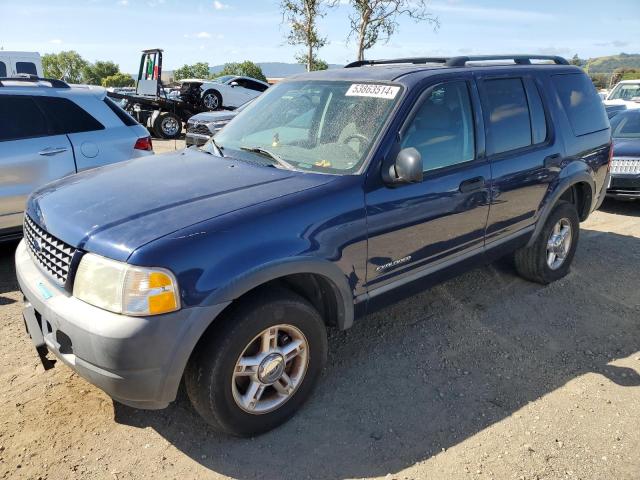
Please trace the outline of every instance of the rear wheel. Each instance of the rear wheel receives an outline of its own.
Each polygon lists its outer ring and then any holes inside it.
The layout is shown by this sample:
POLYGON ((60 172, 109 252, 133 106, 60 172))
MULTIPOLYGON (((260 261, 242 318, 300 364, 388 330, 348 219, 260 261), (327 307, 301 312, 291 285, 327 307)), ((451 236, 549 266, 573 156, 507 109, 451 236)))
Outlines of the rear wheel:
POLYGON ((326 360, 327 344, 325 325, 319 313, 303 298, 287 290, 259 291, 245 299, 228 313, 218 326, 211 329, 200 342, 186 370, 185 381, 187 392, 194 407, 207 422, 218 430, 235 435, 246 436, 265 432, 288 420, 311 394, 326 360))
POLYGON ((550 283, 567 275, 577 247, 579 235, 579 219, 575 206, 570 203, 563 201, 557 204, 547 219, 542 230, 533 245, 522 248, 515 253, 515 260, 516 268, 520 275, 527 279, 544 284, 550 283))
POLYGON ((176 114, 169 112, 164 112, 159 114, 154 123, 153 129, 159 137, 167 139, 174 139, 179 137, 182 133, 182 121, 176 114))

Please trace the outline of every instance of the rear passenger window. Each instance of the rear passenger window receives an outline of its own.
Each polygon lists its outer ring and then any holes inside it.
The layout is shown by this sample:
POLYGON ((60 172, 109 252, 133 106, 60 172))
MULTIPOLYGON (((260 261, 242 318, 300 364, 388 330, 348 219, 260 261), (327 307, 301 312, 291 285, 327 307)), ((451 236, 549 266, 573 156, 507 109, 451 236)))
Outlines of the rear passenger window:
POLYGON ((14 96, 0 95, 0 141, 14 140, 45 136, 47 135, 47 125, 45 117, 31 97, 23 96, 14 96))
POLYGON ((31 62, 16 62, 16 73, 20 74, 24 74, 37 75, 37 72, 35 64, 31 62))
POLYGON ((606 112, 591 80, 585 75, 580 73, 572 74, 554 75, 552 78, 563 106, 575 135, 579 136, 602 130, 608 128, 609 124, 606 112))
POLYGON ((488 149, 490 154, 497 154, 532 145, 532 138, 531 119, 523 82, 519 77, 509 79, 498 79, 486 80, 484 83, 488 113, 489 132, 488 139, 488 149))
POLYGON ((38 97, 36 100, 49 118, 53 126, 56 134, 67 134, 84 132, 100 130, 104 129, 104 126, 74 102, 65 98, 49 97, 38 97))
POLYGON ((4 62, 0 61, 0 77, 7 77, 7 74, 6 65, 4 62))
POLYGON ((530 112, 530 116, 532 128, 532 143, 535 144, 541 143, 545 141, 547 136, 547 128, 545 114, 541 98, 536 86, 533 82, 529 82, 527 86, 527 94, 530 112))
POLYGON ((422 104, 406 130, 401 146, 405 148, 412 147, 418 150, 422 156, 423 172, 469 161, 475 159, 475 143, 474 126, 469 92, 465 81, 452 81, 435 87, 422 104))

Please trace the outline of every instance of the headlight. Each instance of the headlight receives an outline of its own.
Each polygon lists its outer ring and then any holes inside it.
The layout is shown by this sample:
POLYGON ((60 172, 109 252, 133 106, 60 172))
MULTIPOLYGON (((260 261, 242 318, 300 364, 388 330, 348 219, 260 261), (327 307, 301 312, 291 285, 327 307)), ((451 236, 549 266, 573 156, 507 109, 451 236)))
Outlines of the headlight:
POLYGON ((164 269, 139 267, 108 259, 88 252, 82 258, 74 279, 73 295, 77 298, 97 307, 117 313, 134 316, 155 315, 174 311, 180 308, 177 282, 173 274, 164 269))

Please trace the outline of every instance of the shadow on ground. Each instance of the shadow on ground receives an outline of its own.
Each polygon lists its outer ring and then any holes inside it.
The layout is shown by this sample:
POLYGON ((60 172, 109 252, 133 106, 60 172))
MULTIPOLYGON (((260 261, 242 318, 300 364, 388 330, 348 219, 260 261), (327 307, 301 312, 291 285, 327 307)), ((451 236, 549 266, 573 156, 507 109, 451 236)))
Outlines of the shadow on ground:
POLYGON ((281 479, 366 477, 398 472, 464 440, 580 375, 593 371, 624 387, 640 386, 640 375, 635 370, 608 365, 614 359, 626 357, 640 350, 640 295, 637 282, 640 259, 640 238, 584 230, 572 273, 567 278, 546 287, 519 280, 510 262, 504 261, 476 270, 362 320, 347 332, 331 332, 329 362, 313 398, 291 421, 276 430, 254 439, 238 439, 220 435, 205 426, 183 395, 165 411, 146 412, 115 404, 115 421, 142 428, 150 426, 188 456, 209 469, 232 477, 281 479))
POLYGON ((607 198, 603 203, 600 208, 602 211, 613 214, 620 215, 631 216, 635 216, 640 217, 640 200, 625 201, 617 200, 611 198, 607 198))
POLYGON ((19 241, 8 241, 6 242, 0 243, 0 306, 10 304, 15 302, 15 300, 3 294, 12 292, 18 289, 18 285, 15 273, 15 267, 12 259, 19 241), (10 261, 2 261, 7 259, 10 261))

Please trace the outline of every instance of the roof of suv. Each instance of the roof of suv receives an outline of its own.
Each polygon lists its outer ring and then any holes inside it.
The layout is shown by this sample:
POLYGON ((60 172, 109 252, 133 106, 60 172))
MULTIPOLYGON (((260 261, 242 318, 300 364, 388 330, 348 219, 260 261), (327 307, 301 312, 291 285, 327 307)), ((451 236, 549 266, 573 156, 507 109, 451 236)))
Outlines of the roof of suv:
POLYGON ((101 98, 106 95, 106 89, 98 86, 82 85, 70 85, 60 80, 31 77, 16 77, 14 78, 0 78, 0 95, 5 94, 41 95, 54 96, 74 96, 78 95, 95 96, 101 98))
POLYGON ((406 58, 383 60, 374 60, 354 62, 340 69, 334 69, 300 74, 287 78, 293 80, 313 79, 318 80, 336 80, 393 81, 410 74, 421 72, 440 73, 457 69, 492 70, 496 69, 507 70, 519 69, 524 67, 537 68, 551 68, 555 69, 559 67, 572 68, 564 58, 555 56, 533 55, 488 55, 488 56, 416 58, 406 58), (530 60, 536 60, 546 63, 534 63, 530 60))

